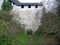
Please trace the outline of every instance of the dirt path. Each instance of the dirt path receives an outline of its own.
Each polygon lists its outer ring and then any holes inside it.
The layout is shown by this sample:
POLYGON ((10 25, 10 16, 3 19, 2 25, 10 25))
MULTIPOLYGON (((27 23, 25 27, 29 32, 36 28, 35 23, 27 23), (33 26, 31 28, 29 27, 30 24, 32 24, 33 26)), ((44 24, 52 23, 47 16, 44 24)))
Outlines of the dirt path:
POLYGON ((29 41, 29 45, 32 45, 32 36, 30 34, 29 39, 30 37, 29 41))

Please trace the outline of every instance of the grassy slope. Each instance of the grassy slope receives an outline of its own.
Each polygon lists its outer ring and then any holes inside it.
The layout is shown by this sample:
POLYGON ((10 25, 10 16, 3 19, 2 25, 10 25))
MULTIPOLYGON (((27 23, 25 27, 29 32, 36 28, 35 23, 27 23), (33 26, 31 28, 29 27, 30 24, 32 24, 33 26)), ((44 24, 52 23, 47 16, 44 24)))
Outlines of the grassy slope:
MULTIPOLYGON (((7 13, 8 12, 2 11, 0 10, 0 45, 28 45, 28 42, 29 42, 29 37, 23 33, 21 33, 21 32, 17 34, 13 34, 13 35, 9 31, 11 29, 11 27, 8 29, 9 25, 8 25, 8 22, 10 22, 12 20, 12 15, 10 15, 10 13, 7 13)), ((12 29, 14 29, 14 30, 17 29, 18 30, 18 28, 14 27, 13 26, 15 26, 15 24, 13 23, 11 24, 13 28, 12 29), (15 28, 15 29, 14 28, 15 28)))
POLYGON ((38 36, 35 34, 34 36, 33 34, 33 38, 32 45, 40 45, 40 43, 43 38, 43 34, 40 34, 40 36, 38 36))
MULTIPOLYGON (((11 45, 28 45, 29 41, 29 36, 23 33, 15 34, 16 35, 11 35, 8 31, 6 25, 7 27, 7 23, 5 21, 1 20, 0 21, 0 45, 8 45, 6 44, 11 45)), ((32 43, 32 45, 39 45, 41 40, 43 36, 44 35, 39 36, 38 37, 35 33, 32 38, 33 38, 32 43)))
POLYGON ((12 41, 12 45, 28 45, 29 39, 29 37, 23 33, 20 34, 12 36, 14 37, 14 40, 12 41))
POLYGON ((11 35, 7 29, 7 23, 5 21, 1 20, 0 21, 0 45, 8 45, 6 44, 11 45, 28 45, 29 39, 29 37, 23 33, 15 34, 16 35, 11 35))

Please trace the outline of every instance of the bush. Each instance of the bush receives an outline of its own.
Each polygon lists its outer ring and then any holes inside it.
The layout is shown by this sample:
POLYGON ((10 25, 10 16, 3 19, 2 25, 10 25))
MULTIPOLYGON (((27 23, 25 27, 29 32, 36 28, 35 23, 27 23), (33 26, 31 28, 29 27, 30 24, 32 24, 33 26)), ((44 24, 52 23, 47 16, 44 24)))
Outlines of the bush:
POLYGON ((37 36, 41 36, 39 35, 43 34, 43 27, 41 26, 40 25, 35 33, 37 36))
POLYGON ((0 45, 22 45, 26 44, 27 45, 29 37, 28 39, 28 36, 23 33, 24 28, 23 28, 21 24, 17 24, 16 22, 12 20, 13 16, 12 13, 11 15, 9 11, 8 13, 5 11, 0 11, 0 45), (23 37, 23 38, 22 39, 22 37, 23 37), (23 40, 23 41, 22 42, 22 40, 23 40))
POLYGON ((13 17, 12 13, 11 15, 10 12, 0 10, 0 19, 1 19, 5 21, 11 21, 13 17))
POLYGON ((11 21, 8 25, 8 31, 12 34, 24 33, 24 26, 21 25, 23 24, 17 24, 14 20, 12 23, 11 21))
MULTIPOLYGON (((17 25, 16 23, 13 23, 14 22, 10 23, 10 25, 7 25, 7 22, 3 20, 0 20, 0 45, 24 45, 25 44, 25 45, 28 45, 28 42, 29 42, 29 37, 23 33, 23 34, 21 30, 23 30, 23 29, 21 29, 22 28, 17 25), (11 31, 11 28, 13 28, 12 31, 11 31), (7 27, 9 27, 9 29, 7 27), (13 36, 12 33, 13 33, 13 36), (18 29, 18 28, 20 28, 18 29), (16 33, 14 34, 14 33, 16 33), (11 31, 11 32, 10 31, 11 31), (21 31, 21 32, 20 31, 21 31), (19 33, 18 32, 19 32, 19 33), (18 34, 17 33, 18 33, 18 34)), ((21 25, 20 25, 21 26, 21 25)))
POLYGON ((0 45, 7 45, 9 41, 10 35, 10 34, 7 28, 8 27, 6 22, 5 21, 0 19, 0 45))
MULTIPOLYGON (((50 42, 52 43, 52 41, 53 41, 54 45, 55 45, 55 42, 56 42, 57 45, 60 43, 60 28, 59 27, 60 27, 60 20, 58 14, 56 15, 50 12, 43 14, 42 19, 41 19, 41 22, 42 23, 41 26, 38 29, 36 33, 39 35, 40 35, 41 32, 44 34, 44 39, 42 45, 50 45, 50 42), (49 38, 53 38, 55 41, 52 40, 52 39, 49 39, 49 38), (45 41, 45 39, 47 40, 45 41), (51 41, 49 42, 49 41, 51 41), (45 43, 43 44, 43 43, 45 43)), ((53 45, 53 44, 51 44, 51 45, 53 45)))
POLYGON ((57 45, 57 43, 55 39, 53 38, 47 38, 43 39, 40 43, 40 45, 57 45))
MULTIPOLYGON (((44 33, 50 36, 51 35, 55 35, 60 31, 58 30, 59 24, 59 20, 58 15, 56 15, 52 13, 48 12, 50 13, 46 13, 45 16, 44 14, 41 20, 42 25, 39 27, 42 31, 44 33)), ((39 31, 38 30, 38 32, 39 32, 39 31)))

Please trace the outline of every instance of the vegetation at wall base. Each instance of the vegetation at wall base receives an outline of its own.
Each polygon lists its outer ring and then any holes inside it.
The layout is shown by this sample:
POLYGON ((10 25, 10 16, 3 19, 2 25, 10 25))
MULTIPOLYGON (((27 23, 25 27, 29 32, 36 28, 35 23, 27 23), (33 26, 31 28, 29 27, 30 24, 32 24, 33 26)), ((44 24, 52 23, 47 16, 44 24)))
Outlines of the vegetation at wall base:
POLYGON ((31 30, 27 30, 27 34, 29 35, 33 35, 33 31, 30 29, 31 30))
POLYGON ((31 39, 32 38, 31 42, 33 43, 30 45, 60 45, 60 6, 58 6, 57 10, 58 10, 57 14, 58 13, 57 15, 53 13, 50 12, 46 13, 44 8, 43 10, 43 14, 41 20, 42 25, 40 25, 38 29, 34 34, 33 36, 32 33, 33 33, 32 30, 28 30, 27 33, 28 34, 30 34, 28 35, 27 36, 24 32, 24 27, 20 27, 23 25, 21 24, 17 24, 16 21, 11 20, 13 19, 13 14, 10 14, 10 12, 12 8, 12 7, 11 3, 7 1, 7 2, 6 4, 6 0, 4 0, 4 2, 2 6, 2 10, 0 10, 0 45, 29 45, 30 37, 28 36, 31 35, 32 35, 31 39), (7 12, 8 12, 8 13, 7 14, 7 12))
POLYGON ((8 13, 5 11, 0 11, 0 45, 28 45, 29 40, 29 36, 27 35, 23 32, 24 28, 23 27, 22 28, 20 24, 20 27, 16 22, 12 20, 13 16, 13 15, 8 12, 8 13))

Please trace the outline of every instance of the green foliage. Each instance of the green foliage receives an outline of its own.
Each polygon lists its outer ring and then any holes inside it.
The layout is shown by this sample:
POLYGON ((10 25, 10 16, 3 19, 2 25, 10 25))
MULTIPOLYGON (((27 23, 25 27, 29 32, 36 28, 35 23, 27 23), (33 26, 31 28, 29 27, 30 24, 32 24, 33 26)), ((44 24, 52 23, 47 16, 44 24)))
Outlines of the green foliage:
MULTIPOLYGON (((58 14, 56 15, 52 13, 49 12, 44 14, 45 14, 42 16, 41 23, 43 24, 41 26, 39 26, 38 30, 36 32, 36 34, 40 36, 41 33, 43 33, 44 34, 44 38, 43 38, 44 40, 41 41, 42 44, 41 45, 50 45, 51 42, 51 45, 55 44, 55 43, 58 44, 57 42, 57 40, 60 40, 59 36, 60 37, 60 28, 59 28, 60 27, 60 20, 58 14), (53 37, 53 40, 52 40, 53 37), (49 41, 51 41, 49 42, 49 41), (45 40, 46 39, 46 40, 45 40), (55 40, 56 40, 56 41, 55 40), (52 41, 53 41, 53 42, 52 41), (43 42, 43 43, 42 43, 43 42)), ((60 43, 60 41, 59 42, 60 43)))
POLYGON ((0 45, 8 45, 8 44, 10 40, 11 35, 10 37, 11 34, 9 32, 7 26, 8 28, 7 24, 7 20, 9 23, 12 19, 11 20, 12 15, 11 17, 10 14, 4 11, 0 11, 0 45), (9 17, 10 17, 10 18, 9 19, 9 17))
MULTIPOLYGON (((50 13, 46 13, 46 15, 43 15, 42 19, 41 22, 42 20, 42 25, 40 26, 38 30, 40 31, 37 32, 41 32, 40 30, 42 30, 42 32, 49 34, 54 35, 55 35, 59 32, 58 28, 59 24, 59 20, 58 15, 57 15, 50 13)), ((51 35, 49 35, 49 36, 50 36, 51 35)))
POLYGON ((8 12, 8 13, 5 11, 0 11, 0 45, 28 45, 29 39, 28 35, 25 35, 23 32, 24 28, 20 26, 23 26, 21 24, 17 24, 16 22, 12 20, 13 16, 13 15, 8 12))
POLYGON ((43 39, 40 43, 40 45, 57 45, 57 43, 55 39, 53 38, 47 38, 43 39))
POLYGON ((12 6, 9 0, 4 0, 4 1, 2 5, 2 10, 6 11, 10 11, 12 8, 12 6))
POLYGON ((24 34, 25 33, 21 33, 19 34, 13 35, 14 39, 12 41, 12 45, 28 45, 29 41, 29 39, 28 35, 24 34))
MULTIPOLYGON (((10 26, 7 23, 6 21, 0 19, 0 45, 28 45, 28 42, 29 42, 29 37, 23 33, 21 31, 20 33, 17 33, 14 31, 16 34, 14 34, 13 35, 9 32, 8 27, 10 26)), ((16 30, 16 31, 19 31, 19 30, 16 30)), ((17 27, 15 28, 16 29, 17 27)), ((13 30, 15 30, 13 29, 13 30)))
POLYGON ((43 30, 42 26, 39 26, 37 32, 36 30, 35 35, 40 36, 42 33, 43 35, 43 30))
POLYGON ((19 25, 15 22, 13 21, 8 24, 8 29, 11 34, 18 34, 22 32, 24 32, 24 27, 22 27, 22 24, 19 24, 19 25))
POLYGON ((0 45, 8 45, 6 44, 10 41, 8 41, 10 37, 10 33, 8 31, 7 27, 7 23, 4 21, 0 19, 0 45))
POLYGON ((36 33, 31 37, 33 38, 32 43, 32 45, 40 45, 41 40, 45 37, 44 36, 41 32, 39 35, 36 33))
POLYGON ((13 17, 13 16, 12 13, 11 15, 9 11, 8 13, 5 11, 1 11, 0 9, 0 19, 4 20, 5 21, 11 21, 13 17))

